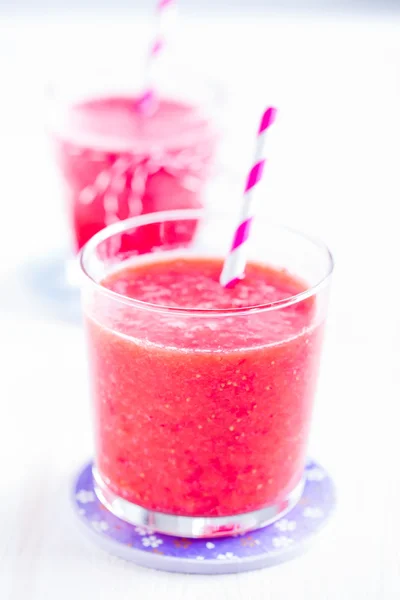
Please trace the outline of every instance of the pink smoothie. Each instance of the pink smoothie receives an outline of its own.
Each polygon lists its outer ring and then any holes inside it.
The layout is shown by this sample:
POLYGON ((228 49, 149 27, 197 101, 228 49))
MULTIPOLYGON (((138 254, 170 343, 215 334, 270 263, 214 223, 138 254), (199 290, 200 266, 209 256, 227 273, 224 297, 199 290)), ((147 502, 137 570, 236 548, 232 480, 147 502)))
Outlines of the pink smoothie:
MULTIPOLYGON (((279 503, 296 487, 302 476, 322 338, 322 324, 315 324, 316 304, 312 297, 276 310, 226 316, 211 313, 207 316, 189 316, 132 308, 123 303, 111 310, 107 298, 100 297, 86 314, 95 407, 97 467, 104 482, 120 497, 151 510, 186 516, 219 516, 239 514, 279 503)), ((232 289, 223 289, 219 283, 222 261, 210 259, 176 259, 126 268, 108 276, 101 285, 122 295, 152 304, 184 308, 228 310, 280 301, 304 291, 305 284, 285 271, 254 263, 247 266, 246 277, 232 289)))
POLYGON ((74 233, 76 248, 80 249, 93 235, 107 225, 119 220, 140 214, 170 209, 187 208, 200 208, 203 204, 204 188, 210 173, 217 139, 216 132, 211 123, 194 106, 171 100, 161 100, 154 114, 146 116, 138 109, 137 98, 121 96, 96 98, 73 106, 70 110, 65 122, 58 127, 55 137, 58 160, 65 184, 68 206, 74 233))

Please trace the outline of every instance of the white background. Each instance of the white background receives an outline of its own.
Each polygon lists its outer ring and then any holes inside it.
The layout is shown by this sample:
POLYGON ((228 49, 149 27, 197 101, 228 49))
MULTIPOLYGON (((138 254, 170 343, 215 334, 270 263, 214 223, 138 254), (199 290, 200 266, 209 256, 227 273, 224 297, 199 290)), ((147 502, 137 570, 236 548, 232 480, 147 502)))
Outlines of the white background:
MULTIPOLYGON (((199 14, 220 12, 226 15, 233 11, 240 11, 240 13, 247 13, 251 11, 281 11, 288 10, 322 12, 330 11, 359 12, 363 13, 368 10, 376 12, 388 11, 392 12, 398 8, 398 0, 245 0, 201 0, 180 0, 179 5, 183 13, 199 14)), ((6 14, 17 15, 42 16, 51 14, 59 16, 68 14, 72 11, 76 14, 96 11, 109 12, 112 5, 112 12, 136 13, 140 11, 144 13, 152 9, 154 3, 150 0, 116 0, 112 1, 108 0, 50 0, 3 0, 0 11, 6 14)))
MULTIPOLYGON (((226 81, 228 101, 241 113, 240 124, 251 124, 248 106, 277 103, 280 115, 269 145, 270 158, 260 208, 272 217, 325 238, 335 254, 336 265, 330 317, 310 450, 333 474, 338 488, 338 508, 332 523, 308 554, 290 563, 255 573, 217 577, 181 576, 146 570, 108 556, 81 538, 70 510, 68 494, 74 472, 91 454, 90 419, 83 340, 79 328, 61 323, 40 307, 19 278, 19 266, 40 255, 51 255, 66 243, 66 232, 52 166, 43 130, 42 90, 48 74, 68 61, 78 69, 80 53, 117 60, 123 52, 143 53, 152 28, 147 22, 84 17, 59 21, 4 18, 0 23, 0 254, 1 260, 0 311, 1 388, 0 405, 0 597, 5 600, 135 599, 140 598, 285 600, 292 597, 316 600, 392 600, 400 596, 399 438, 400 396, 399 304, 400 100, 400 21, 395 17, 295 17, 284 15, 185 20, 174 44, 187 60, 226 81)), ((241 164, 248 148, 241 140, 239 122, 231 122, 233 159, 241 164)), ((228 206, 235 194, 217 199, 228 206)))

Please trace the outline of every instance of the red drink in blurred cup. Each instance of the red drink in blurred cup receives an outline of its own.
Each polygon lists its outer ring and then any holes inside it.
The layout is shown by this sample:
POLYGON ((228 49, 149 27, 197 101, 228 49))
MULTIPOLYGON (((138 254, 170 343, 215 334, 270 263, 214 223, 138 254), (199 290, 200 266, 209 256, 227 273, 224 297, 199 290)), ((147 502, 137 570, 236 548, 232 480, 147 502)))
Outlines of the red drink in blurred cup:
POLYGON ((215 152, 216 134, 211 122, 194 106, 176 101, 161 99, 154 114, 147 116, 138 108, 137 97, 114 97, 95 98, 70 107, 68 127, 55 135, 57 158, 65 184, 68 210, 73 228, 76 247, 78 251, 96 232, 113 222, 144 213, 181 208, 200 208, 203 204, 203 195, 215 152))
POLYGON ((75 249, 79 250, 93 235, 104 227, 117 221, 145 213, 182 208, 198 208, 204 205, 207 186, 215 172, 216 151, 219 133, 215 120, 216 89, 206 84, 196 75, 191 75, 172 66, 162 70, 157 79, 157 100, 154 111, 146 112, 139 103, 142 82, 135 80, 133 67, 131 79, 124 71, 89 72, 82 77, 75 77, 52 90, 49 107, 51 136, 55 145, 57 163, 61 172, 67 210, 72 227, 75 249))

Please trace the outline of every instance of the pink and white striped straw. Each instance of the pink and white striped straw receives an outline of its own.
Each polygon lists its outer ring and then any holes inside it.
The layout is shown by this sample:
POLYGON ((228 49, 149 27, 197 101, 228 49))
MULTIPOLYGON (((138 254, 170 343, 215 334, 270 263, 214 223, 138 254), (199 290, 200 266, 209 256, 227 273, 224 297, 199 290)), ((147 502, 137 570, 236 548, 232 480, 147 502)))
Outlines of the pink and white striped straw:
POLYGON ((270 107, 263 114, 260 124, 257 137, 255 155, 252 167, 248 175, 243 197, 242 208, 238 226, 235 231, 230 251, 226 257, 220 277, 220 282, 223 287, 232 287, 244 277, 247 255, 246 248, 254 215, 254 189, 262 177, 265 165, 264 150, 267 129, 274 123, 276 116, 277 109, 270 107))
POLYGON ((157 96, 153 79, 153 73, 156 62, 164 50, 166 44, 165 33, 167 26, 168 16, 175 7, 175 0, 158 0, 156 8, 157 23, 157 32, 151 44, 148 54, 146 81, 146 86, 144 91, 139 100, 138 105, 144 113, 148 114, 153 112, 157 106, 157 96))

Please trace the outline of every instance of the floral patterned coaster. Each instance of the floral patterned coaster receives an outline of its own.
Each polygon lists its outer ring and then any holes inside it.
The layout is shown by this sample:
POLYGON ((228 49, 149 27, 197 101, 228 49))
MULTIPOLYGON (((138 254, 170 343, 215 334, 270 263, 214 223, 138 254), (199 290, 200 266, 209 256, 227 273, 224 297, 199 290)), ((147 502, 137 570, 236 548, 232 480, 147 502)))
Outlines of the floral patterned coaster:
POLYGON ((306 467, 306 485, 301 499, 291 511, 273 524, 259 530, 230 537, 207 539, 192 539, 180 538, 159 534, 145 527, 137 527, 123 521, 109 512, 100 502, 95 494, 92 475, 92 464, 86 465, 77 478, 74 489, 74 505, 81 522, 88 534, 105 550, 120 557, 143 566, 174 572, 211 574, 232 573, 270 566, 289 559, 301 553, 319 530, 325 525, 335 506, 335 495, 333 482, 324 469, 315 462, 309 461, 306 467))

